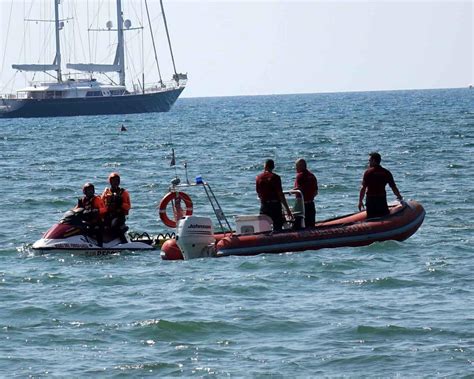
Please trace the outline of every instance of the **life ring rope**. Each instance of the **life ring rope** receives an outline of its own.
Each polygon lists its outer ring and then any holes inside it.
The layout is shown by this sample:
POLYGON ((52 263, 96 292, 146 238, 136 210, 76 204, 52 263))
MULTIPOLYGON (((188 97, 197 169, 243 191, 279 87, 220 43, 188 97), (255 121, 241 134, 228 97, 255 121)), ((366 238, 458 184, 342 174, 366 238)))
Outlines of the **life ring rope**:
POLYGON ((170 192, 165 195, 160 202, 158 207, 159 211, 159 215, 162 222, 167 226, 171 228, 175 228, 177 224, 178 219, 184 216, 191 216, 193 212, 193 203, 189 195, 183 192, 175 191, 177 192, 170 192), (169 217, 167 212, 167 208, 170 203, 172 204, 173 218, 169 217), (181 207, 181 202, 183 202, 185 206, 185 211, 181 207))

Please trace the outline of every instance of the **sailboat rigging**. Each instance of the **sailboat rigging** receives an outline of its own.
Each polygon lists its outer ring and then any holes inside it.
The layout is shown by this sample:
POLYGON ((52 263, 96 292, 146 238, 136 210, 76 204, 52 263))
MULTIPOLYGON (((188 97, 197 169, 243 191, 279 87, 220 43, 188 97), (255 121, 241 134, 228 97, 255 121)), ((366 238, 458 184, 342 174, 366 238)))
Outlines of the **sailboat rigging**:
POLYGON ((26 72, 42 72, 49 73, 55 71, 55 81, 45 82, 31 82, 29 86, 19 90, 14 94, 0 96, 0 117, 44 117, 90 115, 101 115, 158 112, 166 112, 170 109, 186 86, 188 75, 177 72, 162 0, 160 0, 161 10, 174 72, 172 80, 168 82, 163 82, 160 72, 147 0, 144 0, 152 38, 154 55, 158 69, 159 77, 159 82, 146 87, 143 73, 141 83, 128 90, 126 84, 125 40, 124 35, 126 31, 143 29, 143 26, 133 28, 130 20, 123 18, 122 0, 115 0, 116 6, 116 29, 111 21, 106 22, 106 29, 89 29, 89 31, 104 31, 117 33, 117 45, 113 63, 66 63, 65 67, 70 70, 77 71, 88 77, 77 78, 76 74, 64 74, 62 62, 60 33, 64 29, 67 19, 60 19, 60 6, 61 0, 52 0, 54 4, 54 20, 33 20, 54 22, 55 36, 55 56, 52 64, 13 64, 11 68, 26 72), (118 75, 118 82, 103 83, 94 78, 94 72, 103 74, 114 73, 118 75))

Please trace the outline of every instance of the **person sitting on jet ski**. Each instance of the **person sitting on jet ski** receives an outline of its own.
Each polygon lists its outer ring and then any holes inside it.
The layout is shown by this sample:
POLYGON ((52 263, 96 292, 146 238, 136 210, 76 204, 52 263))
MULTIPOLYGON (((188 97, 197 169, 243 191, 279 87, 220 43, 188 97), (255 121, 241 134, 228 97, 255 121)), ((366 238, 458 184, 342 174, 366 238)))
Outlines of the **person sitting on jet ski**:
POLYGON ((77 207, 83 209, 82 217, 85 224, 86 224, 88 232, 92 237, 96 239, 99 246, 102 246, 103 242, 103 218, 106 213, 106 208, 100 196, 95 195, 95 188, 93 184, 89 182, 84 184, 82 189, 84 196, 78 200, 78 204, 77 207))
POLYGON ((125 236, 125 232, 129 229, 125 224, 127 216, 131 207, 130 195, 126 189, 119 187, 120 183, 120 177, 118 173, 114 172, 109 175, 108 179, 110 184, 110 188, 105 188, 101 196, 107 210, 105 218, 106 225, 110 227, 112 234, 120 237, 122 243, 126 243, 128 242, 125 236))

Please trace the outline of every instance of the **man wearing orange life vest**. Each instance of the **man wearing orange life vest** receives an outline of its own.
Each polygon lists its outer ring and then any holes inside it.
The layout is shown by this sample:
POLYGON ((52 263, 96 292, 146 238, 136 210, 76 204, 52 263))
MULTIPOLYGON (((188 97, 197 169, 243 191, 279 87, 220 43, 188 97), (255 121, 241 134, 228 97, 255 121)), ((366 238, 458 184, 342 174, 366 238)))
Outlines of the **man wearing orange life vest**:
POLYGON ((82 208, 83 210, 82 216, 85 224, 90 235, 97 240, 98 245, 102 247, 103 241, 103 219, 106 213, 106 208, 100 196, 95 195, 95 188, 92 183, 86 182, 83 187, 83 192, 84 196, 78 200, 77 208, 82 208))
POLYGON ((110 228, 113 235, 117 235, 120 237, 121 243, 128 243, 127 239, 125 236, 125 232, 129 229, 125 224, 126 218, 131 208, 131 203, 130 196, 127 190, 120 187, 120 177, 118 173, 114 172, 109 175, 108 179, 110 184, 110 188, 105 188, 101 196, 107 210, 106 217, 105 216, 106 223, 110 228))

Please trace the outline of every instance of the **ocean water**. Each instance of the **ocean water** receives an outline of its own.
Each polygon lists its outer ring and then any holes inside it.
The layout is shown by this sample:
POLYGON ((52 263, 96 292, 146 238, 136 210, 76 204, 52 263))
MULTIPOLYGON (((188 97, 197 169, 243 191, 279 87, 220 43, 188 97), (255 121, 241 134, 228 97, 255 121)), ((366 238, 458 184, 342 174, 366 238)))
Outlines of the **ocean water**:
MULTIPOLYGON (((463 89, 442 90, 180 99, 170 113, 122 116, 0 120, 0 377, 151 377, 174 376, 199 377, 474 377, 474 90, 463 89), (84 182, 92 181, 101 192, 110 171, 120 171, 123 185, 130 190, 133 208, 128 223, 132 230, 153 233, 168 231, 157 218, 156 206, 176 173, 185 180, 183 165, 186 160, 190 181, 199 174, 210 183, 228 217, 259 212, 253 183, 266 158, 274 158, 285 188, 293 186, 295 158, 304 157, 318 178, 317 216, 319 220, 356 211, 359 187, 369 151, 380 151, 384 166, 391 169, 403 197, 419 200, 427 211, 425 222, 415 235, 403 242, 382 242, 365 247, 329 249, 301 253, 168 262, 160 260, 159 251, 94 258, 67 254, 34 255, 29 247, 74 204, 84 182), (171 148, 175 148, 178 167, 170 167, 171 148), (129 129, 120 133, 121 123, 129 129)), ((202 193, 190 191, 197 214, 210 214, 202 193)))

